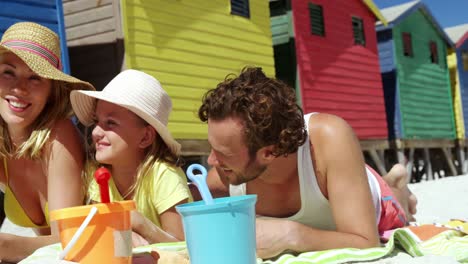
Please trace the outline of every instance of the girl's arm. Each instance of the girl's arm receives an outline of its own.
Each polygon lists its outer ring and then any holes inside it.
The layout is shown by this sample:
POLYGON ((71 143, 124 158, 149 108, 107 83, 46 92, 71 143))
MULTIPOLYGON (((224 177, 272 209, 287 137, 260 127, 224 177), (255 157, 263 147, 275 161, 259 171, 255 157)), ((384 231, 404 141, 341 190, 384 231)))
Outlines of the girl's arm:
POLYGON ((182 223, 180 215, 176 211, 175 206, 179 204, 187 203, 189 199, 185 199, 176 204, 164 212, 160 216, 160 221, 162 228, 159 227, 145 217, 140 213, 136 211, 132 211, 132 225, 133 231, 137 233, 141 236, 150 244, 165 242, 169 242, 184 241, 184 235, 182 223))
POLYGON ((172 207, 167 210, 160 215, 160 220, 162 228, 167 232, 172 235, 177 239, 181 241, 185 240, 184 231, 182 221, 180 214, 176 211, 175 206, 181 204, 187 203, 189 199, 185 199, 176 204, 172 207))

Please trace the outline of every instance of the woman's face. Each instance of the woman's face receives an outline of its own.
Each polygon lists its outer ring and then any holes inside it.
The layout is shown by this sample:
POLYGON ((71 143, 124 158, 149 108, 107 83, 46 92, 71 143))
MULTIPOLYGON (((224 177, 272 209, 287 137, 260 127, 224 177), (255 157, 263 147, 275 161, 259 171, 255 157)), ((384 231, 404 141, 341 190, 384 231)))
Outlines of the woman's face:
POLYGON ((116 164, 124 164, 130 160, 137 159, 143 155, 146 146, 142 146, 141 142, 146 135, 146 130, 151 128, 144 121, 135 114, 125 108, 109 102, 98 100, 96 107, 95 118, 95 127, 92 132, 92 138, 95 145, 96 151, 95 157, 98 162, 111 165, 116 164))
POLYGON ((19 57, 12 53, 8 52, 0 55, 0 114, 2 118, 6 123, 10 129, 27 129, 38 117, 44 108, 51 92, 52 83, 51 80, 43 78, 32 71, 19 57))

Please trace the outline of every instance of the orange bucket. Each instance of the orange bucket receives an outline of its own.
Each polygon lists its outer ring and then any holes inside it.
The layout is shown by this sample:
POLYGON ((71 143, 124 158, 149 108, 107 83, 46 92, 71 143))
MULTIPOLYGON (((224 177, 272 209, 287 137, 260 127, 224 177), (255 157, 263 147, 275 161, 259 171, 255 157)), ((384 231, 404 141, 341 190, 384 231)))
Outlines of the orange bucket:
POLYGON ((51 211, 50 220, 56 222, 59 230, 62 248, 66 247, 82 224, 90 212, 93 207, 97 207, 97 212, 86 227, 63 259, 76 262, 83 264, 107 263, 118 264, 131 264, 132 260, 132 240, 131 219, 130 212, 135 209, 135 205, 134 201, 121 201, 123 202, 102 203, 83 206, 72 207, 51 211))

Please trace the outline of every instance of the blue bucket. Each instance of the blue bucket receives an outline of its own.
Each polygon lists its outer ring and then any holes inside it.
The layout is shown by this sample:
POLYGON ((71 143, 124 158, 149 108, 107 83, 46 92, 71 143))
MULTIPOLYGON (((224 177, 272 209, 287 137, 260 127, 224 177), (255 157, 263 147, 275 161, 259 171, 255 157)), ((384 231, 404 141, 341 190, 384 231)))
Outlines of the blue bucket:
POLYGON ((206 205, 204 201, 199 201, 176 206, 176 210, 182 215, 183 226, 191 264, 256 264, 255 209, 257 195, 244 195, 238 196, 219 198, 214 199, 214 204, 206 205))

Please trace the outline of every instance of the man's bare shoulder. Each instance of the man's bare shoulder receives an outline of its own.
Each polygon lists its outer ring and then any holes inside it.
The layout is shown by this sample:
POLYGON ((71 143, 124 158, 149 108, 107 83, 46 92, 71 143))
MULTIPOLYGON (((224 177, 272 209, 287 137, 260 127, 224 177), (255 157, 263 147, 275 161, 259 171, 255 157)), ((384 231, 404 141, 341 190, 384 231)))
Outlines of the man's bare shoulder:
POLYGON ((340 138, 345 137, 354 136, 354 133, 350 125, 342 118, 338 116, 331 114, 323 113, 319 113, 311 116, 308 123, 309 133, 311 136, 311 141, 315 138, 321 141, 336 140, 340 138))
POLYGON ((340 158, 346 156, 350 153, 358 153, 360 150, 359 142, 352 128, 343 118, 330 114, 324 114, 320 113, 312 116, 309 121, 309 134, 310 142, 313 147, 313 157, 317 165, 317 169, 325 172, 330 165, 327 161, 335 161, 340 158), (348 154, 344 155, 346 151, 348 154))

